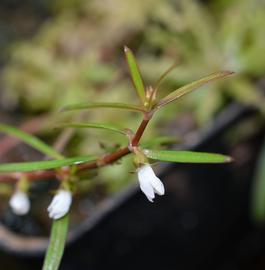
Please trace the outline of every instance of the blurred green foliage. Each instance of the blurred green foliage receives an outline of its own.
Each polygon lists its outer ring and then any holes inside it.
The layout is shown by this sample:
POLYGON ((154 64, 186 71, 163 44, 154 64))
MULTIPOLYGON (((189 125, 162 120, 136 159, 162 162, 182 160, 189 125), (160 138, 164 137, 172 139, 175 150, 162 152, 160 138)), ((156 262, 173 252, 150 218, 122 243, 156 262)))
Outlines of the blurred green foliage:
POLYGON ((263 76, 265 68, 265 58, 261 57, 265 47, 265 2, 258 0, 251 0, 213 1, 206 5, 194 0, 162 1, 125 1, 119 0, 97 1, 77 1, 70 0, 51 3, 51 9, 55 11, 55 17, 45 23, 41 29, 32 39, 14 45, 11 54, 11 61, 5 69, 3 77, 6 89, 6 99, 23 105, 26 110, 40 111, 57 109, 67 104, 92 99, 105 100, 109 95, 109 83, 114 87, 110 99, 131 100, 132 96, 123 95, 124 89, 129 87, 127 78, 118 73, 124 70, 121 50, 124 43, 129 43, 135 52, 138 48, 138 59, 143 72, 143 76, 149 83, 154 82, 159 75, 175 60, 179 62, 179 66, 166 80, 165 87, 168 91, 203 75, 220 70, 232 70, 238 73, 237 78, 210 87, 191 96, 185 103, 192 108, 199 123, 204 123, 212 118, 213 114, 217 112, 228 98, 234 99, 261 107, 263 100, 252 81, 263 76), (207 96, 207 104, 202 102, 207 96))

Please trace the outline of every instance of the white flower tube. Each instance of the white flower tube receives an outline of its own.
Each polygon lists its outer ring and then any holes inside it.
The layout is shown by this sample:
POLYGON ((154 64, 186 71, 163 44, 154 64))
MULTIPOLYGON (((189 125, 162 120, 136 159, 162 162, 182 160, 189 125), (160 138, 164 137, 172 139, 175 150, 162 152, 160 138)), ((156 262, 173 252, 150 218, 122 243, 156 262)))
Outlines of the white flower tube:
POLYGON ((54 219, 58 219, 62 217, 66 214, 67 214, 71 205, 72 201, 72 195, 70 191, 64 190, 59 190, 57 194, 54 197, 47 210, 48 210, 49 214, 49 217, 54 219))
POLYGON ((138 169, 138 177, 140 185, 140 188, 150 202, 153 202, 153 200, 155 197, 155 193, 159 195, 164 195, 165 192, 163 183, 161 181, 155 174, 152 168, 149 164, 146 164, 138 169))
POLYGON ((16 191, 12 196, 9 201, 9 204, 13 212, 18 215, 24 215, 28 213, 30 209, 30 202, 28 197, 26 193, 21 191, 16 191))

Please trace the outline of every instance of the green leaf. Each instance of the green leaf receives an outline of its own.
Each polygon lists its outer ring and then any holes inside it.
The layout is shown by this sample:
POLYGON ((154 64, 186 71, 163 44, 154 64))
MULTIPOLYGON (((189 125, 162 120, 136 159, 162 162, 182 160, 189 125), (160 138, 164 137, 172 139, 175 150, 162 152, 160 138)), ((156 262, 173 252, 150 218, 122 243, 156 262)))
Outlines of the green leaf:
POLYGON ((46 155, 53 158, 57 159, 61 159, 64 157, 63 156, 51 147, 46 144, 36 137, 26 133, 14 127, 3 124, 0 124, 0 132, 2 132, 20 139, 21 140, 25 143, 29 145, 46 155))
POLYGON ((162 82, 171 71, 176 68, 177 64, 178 63, 175 63, 169 67, 158 79, 155 83, 154 85, 154 89, 158 89, 158 88, 162 82))
POLYGON ((132 52, 129 48, 125 46, 124 49, 124 53, 125 51, 126 58, 130 72, 131 77, 138 95, 144 105, 145 99, 145 89, 144 85, 139 69, 135 58, 132 52))
POLYGON ((142 148, 146 148, 158 146, 173 144, 179 142, 179 139, 175 137, 171 136, 160 136, 162 137, 158 137, 150 139, 147 141, 142 142, 141 145, 142 148))
POLYGON ((258 223, 264 223, 265 221, 265 145, 264 143, 258 161, 257 166, 255 172, 252 191, 251 206, 251 215, 254 221, 258 223))
POLYGON ((85 103, 80 103, 69 105, 64 107, 61 111, 82 110, 85 109, 104 108, 110 108, 123 109, 131 111, 141 112, 145 112, 145 108, 144 110, 141 106, 133 105, 135 104, 117 103, 98 102, 83 102, 85 103))
POLYGON ((64 123, 66 124, 62 124, 55 128, 70 128, 68 127, 75 128, 87 128, 102 129, 115 132, 121 134, 126 135, 126 134, 125 130, 121 129, 120 128, 110 124, 94 123, 64 123))
POLYGON ((0 173, 15 172, 27 172, 31 171, 40 170, 52 169, 61 167, 66 166, 75 165, 83 163, 90 161, 96 160, 95 156, 89 155, 91 156, 81 156, 56 160, 52 160, 38 161, 28 162, 10 163, 0 164, 0 173))
POLYGON ((153 150, 145 149, 144 152, 148 158, 155 160, 174 162, 183 163, 223 163, 230 162, 233 160, 229 157, 221 154, 209 153, 197 152, 187 151, 183 151, 161 150, 153 150))
POLYGON ((227 71, 222 71, 220 72, 214 73, 184 86, 174 91, 162 99, 155 105, 154 110, 156 110, 164 106, 173 101, 174 101, 196 89, 210 82, 226 77, 233 74, 235 72, 227 71))
POLYGON ((68 228, 69 220, 69 214, 68 214, 61 218, 62 219, 54 220, 53 223, 51 233, 49 246, 46 253, 44 263, 42 270, 57 270, 59 267, 63 254, 66 241, 67 237, 68 228))

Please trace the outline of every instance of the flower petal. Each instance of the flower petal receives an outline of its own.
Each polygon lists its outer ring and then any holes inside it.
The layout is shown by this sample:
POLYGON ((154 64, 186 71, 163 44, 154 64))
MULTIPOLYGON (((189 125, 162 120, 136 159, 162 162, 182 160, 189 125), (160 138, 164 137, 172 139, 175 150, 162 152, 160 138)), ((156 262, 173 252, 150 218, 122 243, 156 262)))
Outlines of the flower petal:
POLYGON ((156 192, 158 195, 164 195, 165 191, 164 186, 160 179, 156 176, 152 168, 149 164, 147 164, 139 168, 138 172, 138 176, 140 184, 140 187, 143 192, 146 196, 150 202, 153 202, 154 197, 156 192))
POLYGON ((148 175, 149 169, 147 165, 146 165, 142 167, 138 170, 138 177, 140 185, 140 188, 144 194, 145 194, 149 201, 153 201, 152 200, 155 196, 154 190, 152 186, 149 181, 149 173, 148 175))
POLYGON ((24 215, 28 213, 30 208, 30 202, 28 197, 26 193, 20 191, 16 191, 12 196, 10 199, 9 204, 13 212, 18 215, 24 215))
POLYGON ((58 219, 62 217, 68 212, 72 202, 72 195, 70 191, 64 190, 59 190, 57 194, 54 197, 47 210, 48 210, 49 214, 49 217, 54 219, 58 219))
POLYGON ((139 180, 140 182, 140 188, 144 194, 145 194, 149 201, 153 202, 153 200, 155 197, 154 189, 153 188, 149 182, 144 180, 144 181, 139 180))
POLYGON ((155 177, 150 179, 151 184, 155 191, 155 193, 157 193, 159 195, 164 195, 165 191, 164 186, 160 179, 159 178, 155 176, 155 177))
POLYGON ((147 199, 151 202, 153 203, 154 202, 153 199, 155 198, 152 198, 146 195, 147 199))

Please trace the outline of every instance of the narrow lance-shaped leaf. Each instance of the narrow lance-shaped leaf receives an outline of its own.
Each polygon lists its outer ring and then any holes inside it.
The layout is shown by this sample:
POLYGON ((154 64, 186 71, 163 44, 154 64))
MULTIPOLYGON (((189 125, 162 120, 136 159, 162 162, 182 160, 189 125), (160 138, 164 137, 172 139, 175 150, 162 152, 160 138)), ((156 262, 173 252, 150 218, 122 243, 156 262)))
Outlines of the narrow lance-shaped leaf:
POLYGON ((61 111, 81 110, 87 109, 104 108, 125 109, 123 110, 126 110, 140 112, 145 112, 145 109, 140 106, 139 106, 132 104, 121 103, 109 102, 85 102, 81 103, 73 104, 63 107, 61 111))
POLYGON ((141 147, 143 148, 147 148, 152 147, 166 145, 173 144, 179 142, 179 138, 178 138, 171 136, 160 136, 162 137, 158 137, 150 139, 141 143, 141 147))
POLYGON ((75 165, 84 163, 86 162, 95 160, 96 158, 97 157, 91 155, 89 156, 81 156, 56 160, 48 160, 40 161, 26 162, 10 163, 0 164, 0 173, 17 172, 26 172, 39 170, 43 170, 59 168, 65 166, 75 165))
POLYGON ((126 134, 125 130, 115 126, 116 125, 97 123, 66 123, 62 124, 55 128, 70 128, 68 127, 75 128, 87 128, 102 129, 115 132, 121 134, 126 135, 126 134))
POLYGON ((155 106, 154 109, 156 110, 164 106, 173 101, 174 101, 196 89, 210 82, 226 77, 233 74, 235 72, 227 71, 223 71, 215 73, 214 73, 184 86, 174 91, 165 97, 160 100, 155 106))
POLYGON ((124 50, 129 68, 130 74, 136 90, 138 95, 144 105, 145 99, 145 89, 144 85, 139 69, 135 58, 132 52, 129 48, 125 46, 124 49, 124 50))
POLYGON ((155 160, 174 162, 181 163, 224 163, 231 162, 232 159, 228 156, 222 155, 223 154, 208 153, 198 152, 188 151, 184 151, 162 150, 155 150, 145 149, 144 152, 148 158, 155 160))
POLYGON ((176 68, 177 64, 178 63, 175 63, 169 67, 158 79, 155 83, 154 85, 154 89, 157 89, 160 85, 162 82, 171 71, 176 68))
POLYGON ((51 147, 46 144, 36 137, 26 133, 14 127, 3 124, 0 124, 0 132, 2 132, 20 139, 21 140, 25 143, 31 146, 37 150, 50 157, 57 159, 61 159, 64 157, 63 156, 51 147))
POLYGON ((45 256, 45 259, 44 264, 42 270, 57 270, 59 267, 62 258, 66 240, 67 236, 68 227, 69 221, 69 214, 68 214, 61 218, 62 219, 54 220, 53 223, 51 233, 49 246, 45 256))

